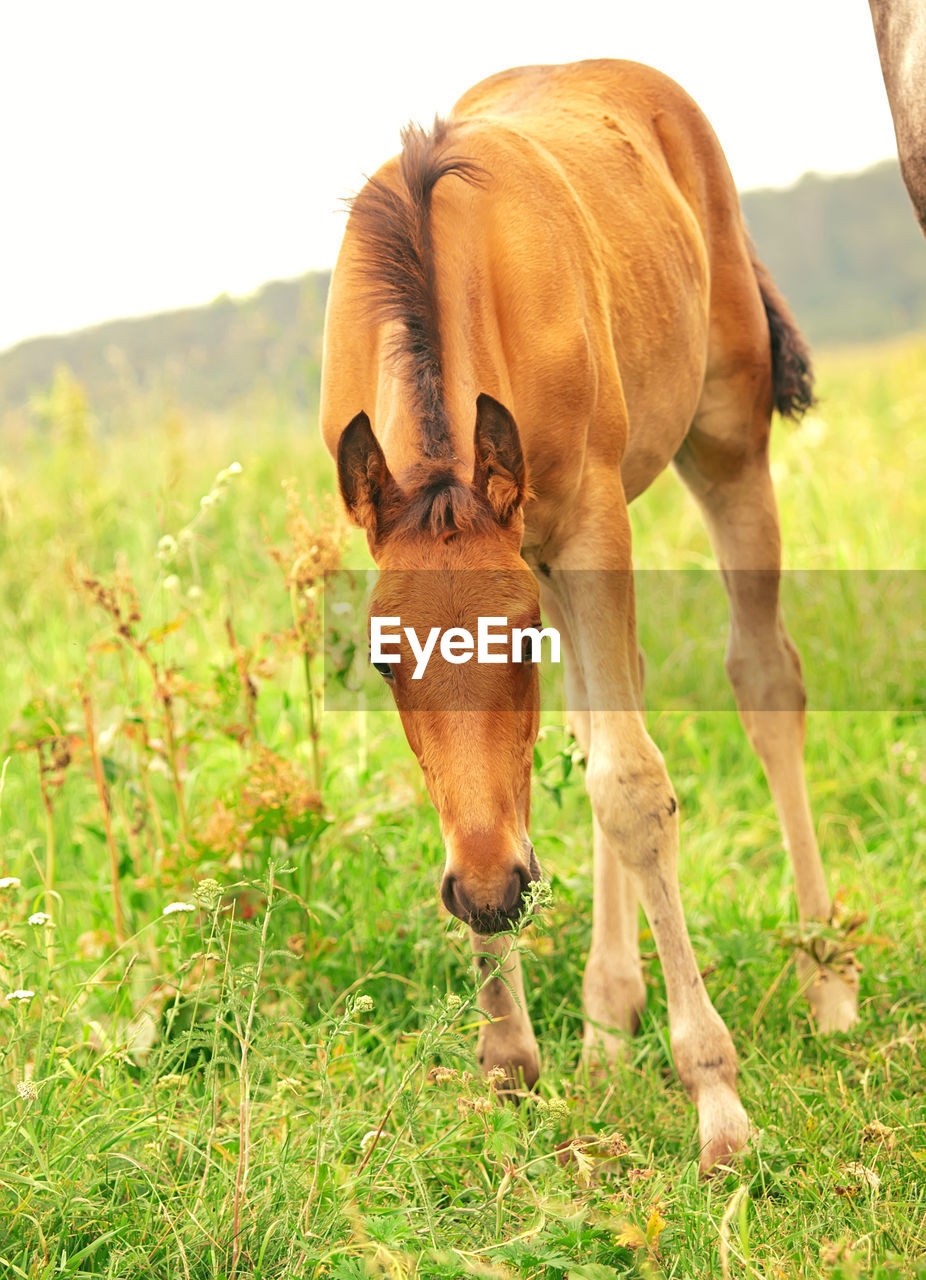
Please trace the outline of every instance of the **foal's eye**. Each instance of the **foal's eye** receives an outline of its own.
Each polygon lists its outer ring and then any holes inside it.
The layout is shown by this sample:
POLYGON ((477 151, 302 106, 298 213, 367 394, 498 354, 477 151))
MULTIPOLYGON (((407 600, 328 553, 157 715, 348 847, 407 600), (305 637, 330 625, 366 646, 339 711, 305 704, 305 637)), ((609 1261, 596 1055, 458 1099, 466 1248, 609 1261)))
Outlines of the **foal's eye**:
POLYGON ((381 662, 371 662, 374 669, 386 680, 391 682, 394 678, 394 673, 391 666, 387 663, 381 662))
MULTIPOLYGON (((533 660, 534 647, 532 637, 528 635, 522 636, 520 657, 519 661, 523 664, 531 664, 533 660)), ((532 628, 539 631, 541 625, 539 620, 531 624, 532 628)))

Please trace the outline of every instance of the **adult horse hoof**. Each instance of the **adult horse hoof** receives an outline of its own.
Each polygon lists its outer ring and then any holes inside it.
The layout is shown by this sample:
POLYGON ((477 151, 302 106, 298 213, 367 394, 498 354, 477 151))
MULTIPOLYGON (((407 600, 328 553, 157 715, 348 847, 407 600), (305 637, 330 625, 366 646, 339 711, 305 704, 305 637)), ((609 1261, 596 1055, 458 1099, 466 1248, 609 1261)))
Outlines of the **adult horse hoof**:
POLYGON ((797 970, 801 992, 808 1000, 815 1030, 823 1034, 848 1031, 858 1020, 858 991, 860 967, 852 955, 838 964, 824 963, 800 951, 797 956, 797 970))
POLYGON ((828 966, 815 966, 816 972, 812 977, 806 991, 816 1029, 820 1034, 849 1031, 858 1020, 858 971, 853 968, 837 970, 828 966))

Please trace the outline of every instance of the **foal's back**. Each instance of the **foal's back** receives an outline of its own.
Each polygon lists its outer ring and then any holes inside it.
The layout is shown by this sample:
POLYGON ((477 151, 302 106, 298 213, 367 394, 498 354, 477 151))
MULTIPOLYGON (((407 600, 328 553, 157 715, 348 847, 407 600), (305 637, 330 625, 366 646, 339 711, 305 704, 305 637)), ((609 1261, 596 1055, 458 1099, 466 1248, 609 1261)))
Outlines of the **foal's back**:
MULTIPOLYGON (((732 178, 709 124, 685 92, 663 74, 633 62, 602 60, 557 66, 528 67, 500 73, 465 93, 441 128, 424 141, 434 160, 456 156, 472 167, 466 177, 454 172, 438 179, 422 205, 426 239, 423 279, 433 291, 439 334, 434 341, 442 406, 461 479, 472 475, 474 404, 486 392, 509 407, 519 428, 535 500, 526 509, 526 542, 544 542, 587 488, 590 470, 620 471, 627 501, 641 492, 678 451, 693 425, 703 418, 710 432, 736 434, 771 411, 771 377, 768 328, 732 178)), ((329 299, 322 398, 322 427, 332 452, 344 425, 360 410, 368 412, 392 472, 399 479, 412 472, 423 451, 420 412, 403 363, 389 358, 391 349, 410 344, 387 323, 369 323, 369 239, 355 215, 348 224, 329 299)), ((414 206, 398 156, 380 169, 374 183, 414 206)))
POLYGON ((597 60, 559 66, 526 67, 500 73, 474 87, 458 101, 449 119, 458 129, 453 148, 478 157, 492 177, 483 198, 497 207, 489 238, 500 246, 490 265, 513 304, 499 309, 501 343, 512 368, 514 411, 529 453, 575 455, 579 431, 593 461, 612 466, 619 458, 628 501, 641 492, 676 453, 699 414, 715 419, 709 428, 722 434, 751 430, 757 409, 768 424, 772 384, 768 325, 734 184, 718 141, 700 109, 675 82, 651 68, 629 61, 597 60))

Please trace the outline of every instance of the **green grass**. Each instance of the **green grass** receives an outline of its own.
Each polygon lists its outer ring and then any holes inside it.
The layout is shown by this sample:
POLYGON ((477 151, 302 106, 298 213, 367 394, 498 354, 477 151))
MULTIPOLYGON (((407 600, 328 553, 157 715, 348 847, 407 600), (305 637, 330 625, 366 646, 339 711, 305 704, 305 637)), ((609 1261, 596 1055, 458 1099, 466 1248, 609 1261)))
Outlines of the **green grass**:
MULTIPOLYGON (((788 938, 797 923, 789 870, 764 780, 732 713, 656 709, 650 721, 682 802, 682 890, 696 951, 740 1054, 742 1096, 759 1133, 732 1173, 698 1179, 695 1116, 671 1068, 660 967, 641 919, 650 997, 640 1033, 607 1083, 586 1080, 579 1067, 581 972, 590 932, 590 824, 581 777, 552 711, 540 744, 532 835, 552 885, 552 904, 520 940, 545 1072, 536 1100, 519 1108, 496 1105, 474 1065, 475 994, 463 929, 444 914, 436 894, 443 854, 437 824, 395 715, 335 713, 323 719, 316 776, 307 710, 304 650, 312 645, 311 580, 332 540, 330 515, 310 509, 301 525, 279 482, 296 474, 300 491, 323 492, 332 473, 309 425, 272 409, 262 419, 191 421, 136 403, 119 437, 101 438, 75 389, 60 379, 41 426, 21 426, 0 469, 0 768, 0 874, 21 882, 0 893, 0 983, 36 992, 29 1002, 0 1001, 0 1270, 7 1277, 512 1277, 589 1280, 617 1277, 888 1277, 926 1275, 926 1108, 923 1097, 926 735, 916 705, 810 716, 808 778, 829 876, 846 914, 863 914, 862 1022, 850 1035, 816 1039, 797 990, 788 938), (124 619, 135 590, 140 618, 120 637, 118 618, 93 601, 118 578, 124 619), (243 469, 216 486, 214 477, 235 459, 243 469), (302 553, 294 594, 284 579, 302 553), (44 909, 55 928, 27 923, 44 909), (197 909, 162 915, 177 900, 197 909)), ((789 566, 805 570, 926 569, 926 343, 821 356, 821 407, 802 431, 776 426, 775 461, 789 566)), ((670 475, 633 509, 637 564, 653 569, 711 564, 699 518, 670 475)), ((796 633, 809 661, 810 697, 841 653, 796 633)), ((722 662, 719 633, 703 660, 722 662)), ((356 538, 347 558, 364 563, 356 538)))

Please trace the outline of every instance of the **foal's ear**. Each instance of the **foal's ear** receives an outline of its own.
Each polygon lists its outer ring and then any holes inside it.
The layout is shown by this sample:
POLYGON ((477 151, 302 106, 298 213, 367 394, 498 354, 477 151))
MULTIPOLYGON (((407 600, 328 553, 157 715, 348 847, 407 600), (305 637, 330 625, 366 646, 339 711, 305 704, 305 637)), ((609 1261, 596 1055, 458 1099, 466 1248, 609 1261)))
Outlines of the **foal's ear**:
POLYGON ((524 501, 526 490, 525 465, 518 430, 513 417, 505 407, 489 395, 480 394, 477 399, 477 413, 474 438, 475 460, 473 483, 475 489, 487 497, 500 523, 507 524, 524 501))
POLYGON ((369 537, 376 538, 378 529, 378 520, 387 497, 396 486, 382 450, 372 431, 368 416, 362 410, 351 421, 340 436, 337 452, 337 466, 340 491, 348 513, 352 520, 366 530, 369 537))

